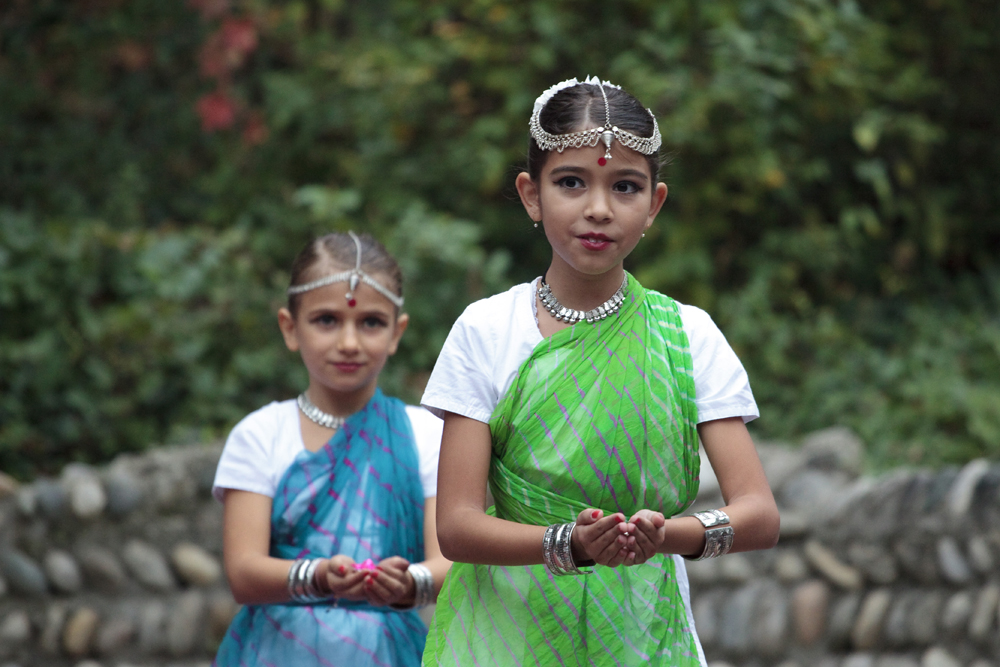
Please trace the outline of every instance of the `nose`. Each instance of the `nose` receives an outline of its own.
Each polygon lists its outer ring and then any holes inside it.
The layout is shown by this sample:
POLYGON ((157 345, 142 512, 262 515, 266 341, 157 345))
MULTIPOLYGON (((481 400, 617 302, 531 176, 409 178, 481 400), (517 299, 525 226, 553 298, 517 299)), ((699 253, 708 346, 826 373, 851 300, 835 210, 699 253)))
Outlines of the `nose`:
POLYGON ((357 334, 357 330, 353 322, 348 322, 341 328, 338 340, 338 350, 344 354, 352 354, 357 352, 359 348, 359 342, 357 334))
POLYGON ((587 203, 584 212, 585 217, 589 220, 594 222, 605 223, 613 220, 613 211, 611 205, 610 193, 607 192, 600 188, 593 188, 588 194, 587 203))

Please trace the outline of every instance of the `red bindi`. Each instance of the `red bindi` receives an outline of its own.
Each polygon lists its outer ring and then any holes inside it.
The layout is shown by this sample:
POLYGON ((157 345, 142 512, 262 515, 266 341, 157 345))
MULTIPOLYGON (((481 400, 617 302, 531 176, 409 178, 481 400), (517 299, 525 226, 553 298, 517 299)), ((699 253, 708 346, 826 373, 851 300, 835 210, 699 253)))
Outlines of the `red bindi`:
POLYGON ((598 160, 598 164, 601 166, 605 166, 607 162, 606 158, 602 156, 598 160))
POLYGON ((355 298, 349 298, 347 302, 348 306, 352 308, 356 306, 357 302, 355 298))

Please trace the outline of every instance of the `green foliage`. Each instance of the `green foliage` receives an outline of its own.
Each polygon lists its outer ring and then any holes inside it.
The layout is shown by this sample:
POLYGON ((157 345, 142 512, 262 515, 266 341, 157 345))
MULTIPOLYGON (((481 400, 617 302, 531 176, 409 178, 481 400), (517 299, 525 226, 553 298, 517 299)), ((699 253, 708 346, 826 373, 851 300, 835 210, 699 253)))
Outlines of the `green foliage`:
POLYGON ((527 120, 534 96, 561 78, 594 74, 622 84, 655 110, 674 162, 663 173, 671 192, 665 211, 628 263, 644 283, 711 312, 745 361, 763 411, 757 432, 783 438, 834 423, 851 424, 870 442, 873 461, 957 461, 997 452, 1000 433, 1000 295, 995 250, 1000 240, 1000 152, 997 114, 1000 16, 986 0, 913 3, 806 0, 737 0, 604 3, 380 0, 366 3, 316 1, 171 2, 63 3, 14 1, 0 10, 0 360, 0 467, 24 475, 73 459, 95 460, 148 444, 220 432, 266 400, 293 395, 304 381, 300 364, 283 348, 273 322, 293 255, 311 236, 329 229, 366 228, 401 258, 413 323, 385 377, 389 389, 414 400, 453 319, 469 301, 541 273, 549 248, 521 211, 510 186, 527 145, 527 120))

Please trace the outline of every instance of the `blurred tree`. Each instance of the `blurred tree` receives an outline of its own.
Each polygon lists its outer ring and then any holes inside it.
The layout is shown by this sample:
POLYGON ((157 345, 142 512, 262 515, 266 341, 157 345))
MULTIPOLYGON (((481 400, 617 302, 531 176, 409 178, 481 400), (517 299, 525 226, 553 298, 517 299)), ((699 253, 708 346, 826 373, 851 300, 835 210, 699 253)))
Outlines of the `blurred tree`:
POLYGON ((364 228, 382 238, 403 263, 413 324, 385 378, 389 390, 414 400, 449 327, 466 303, 541 272, 548 247, 520 210, 510 184, 527 146, 527 118, 535 95, 562 78, 595 74, 622 84, 655 110, 674 162, 662 174, 672 190, 666 210, 628 264, 644 283, 712 312, 746 364, 765 415, 756 428, 765 436, 786 437, 836 422, 852 425, 867 439, 875 462, 959 460, 999 450, 1000 423, 1000 275, 994 258, 1000 237, 1000 143, 996 115, 1000 12, 994 3, 950 0, 921 3, 802 0, 634 1, 619 3, 377 0, 372 2, 243 0, 36 2, 13 0, 0 9, 0 357, 0 467, 24 475, 74 459, 95 460, 154 442, 218 433, 265 400, 293 395, 303 383, 302 371, 277 337, 274 321, 292 256, 310 237, 328 229, 364 228))

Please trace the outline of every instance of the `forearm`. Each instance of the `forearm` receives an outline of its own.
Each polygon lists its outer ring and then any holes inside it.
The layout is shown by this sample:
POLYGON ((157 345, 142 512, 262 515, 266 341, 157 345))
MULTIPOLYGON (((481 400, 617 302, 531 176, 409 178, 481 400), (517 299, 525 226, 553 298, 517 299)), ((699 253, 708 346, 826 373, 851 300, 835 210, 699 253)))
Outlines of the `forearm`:
POLYGON ((226 559, 226 574, 234 599, 241 604, 263 604, 288 602, 290 598, 287 582, 290 569, 295 561, 248 553, 226 559))
POLYGON ((521 524, 488 515, 480 509, 468 507, 454 510, 438 518, 438 537, 443 555, 448 559, 468 563, 508 566, 539 564, 543 562, 542 542, 546 527, 521 524))
MULTIPOLYGON (((733 531, 733 544, 730 552, 750 551, 771 548, 776 544, 778 532, 778 513, 771 499, 747 496, 736 499, 724 506, 716 508, 726 513, 733 531)), ((705 544, 705 528, 699 520, 692 516, 686 515, 667 519, 667 538, 661 548, 661 553, 679 554, 687 556, 697 556, 703 552, 705 544)))

